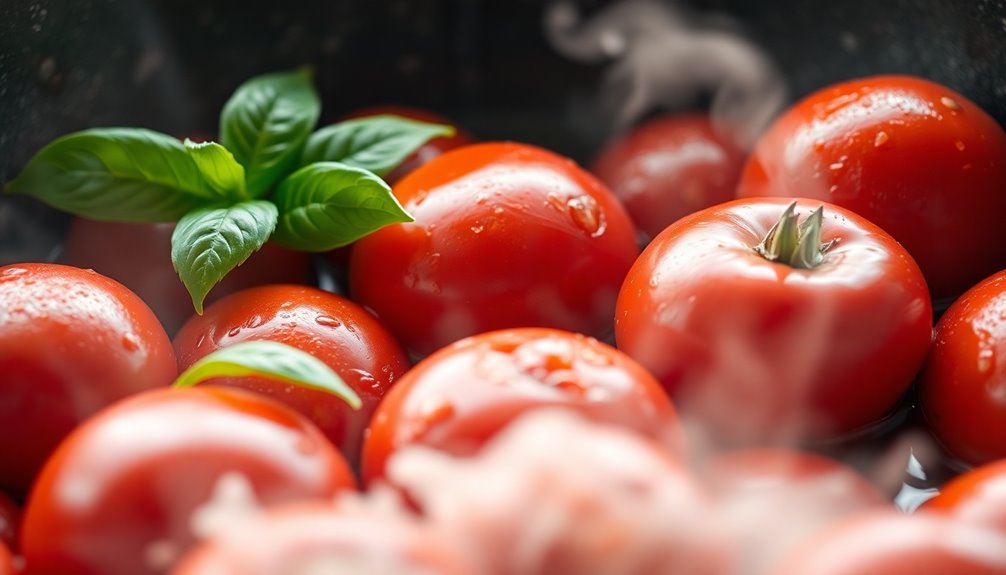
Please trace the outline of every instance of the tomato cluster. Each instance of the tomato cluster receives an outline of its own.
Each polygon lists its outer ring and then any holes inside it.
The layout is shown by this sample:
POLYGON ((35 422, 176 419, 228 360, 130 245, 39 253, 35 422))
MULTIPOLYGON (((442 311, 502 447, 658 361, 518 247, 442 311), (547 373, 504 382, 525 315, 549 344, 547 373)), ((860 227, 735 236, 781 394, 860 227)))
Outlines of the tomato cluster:
MULTIPOLYGON (((864 575, 924 565, 935 573, 1006 573, 1003 483, 1006 475, 1006 255, 992 225, 1006 215, 1006 133, 964 95, 925 80, 887 75, 831 86, 794 105, 771 126, 749 156, 712 130, 708 116, 654 119, 606 148, 591 173, 555 152, 515 142, 473 143, 465 132, 433 140, 384 176, 410 220, 384 226, 331 257, 350 259, 343 294, 317 288, 309 255, 268 244, 226 281, 199 315, 190 314, 167 261, 147 262, 146 246, 166 252, 172 227, 76 220, 60 261, 76 265, 22 263, 0 269, 0 573, 57 574, 372 572, 407 573, 735 573, 864 575), (912 516, 899 515, 891 501, 902 481, 870 475, 877 446, 914 425, 929 430, 952 468, 970 468, 912 516), (265 355, 215 371, 205 361, 254 341, 284 343, 318 360, 346 392, 300 381, 298 367, 265 355), (128 258, 100 258, 115 243, 136 244, 128 258), (199 368, 206 372, 196 388, 171 388, 199 368), (953 300, 934 328, 934 311, 953 300)), ((428 120, 423 112, 381 109, 428 120)))

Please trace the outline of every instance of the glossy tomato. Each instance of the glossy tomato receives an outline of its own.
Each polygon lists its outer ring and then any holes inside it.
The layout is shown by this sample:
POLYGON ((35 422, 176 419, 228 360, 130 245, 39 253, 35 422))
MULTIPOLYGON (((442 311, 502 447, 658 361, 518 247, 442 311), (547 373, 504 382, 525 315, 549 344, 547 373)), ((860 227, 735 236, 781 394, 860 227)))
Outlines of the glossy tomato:
MULTIPOLYGON (((70 226, 60 261, 67 264, 92 269, 124 284, 138 295, 151 307, 170 335, 174 334, 187 319, 195 313, 191 299, 174 268, 171 261, 171 238, 174 228, 174 223, 151 224, 145 223, 101 222, 77 217, 70 226)), ((286 249, 272 243, 267 243, 244 263, 229 274, 211 290, 206 299, 207 305, 227 294, 247 287, 275 283, 313 283, 315 278, 313 266, 309 254, 286 249)))
POLYGON ((646 122, 609 144, 596 158, 591 169, 619 198, 628 210, 645 244, 671 223, 690 213, 733 199, 746 156, 730 139, 716 133, 707 115, 688 114, 661 117, 646 122))
POLYGON ((163 573, 191 544, 255 513, 259 506, 301 499, 328 497, 341 490, 354 488, 354 479, 342 456, 307 419, 271 399, 240 390, 204 387, 150 391, 119 403, 94 416, 70 435, 47 463, 33 489, 24 512, 21 550, 32 574, 131 575, 163 573))
POLYGON ((955 478, 940 488, 937 496, 924 503, 922 508, 928 511, 945 512, 965 521, 993 528, 1006 535, 1006 458, 974 469, 955 478))
POLYGON ((1001 223, 1006 219, 1006 134, 997 122, 967 98, 946 87, 923 79, 904 76, 878 76, 838 84, 817 92, 792 107, 773 124, 757 144, 746 167, 738 191, 740 197, 775 196, 816 198, 848 208, 883 228, 903 244, 922 269, 934 298, 950 300, 984 277, 1006 267, 1006 244, 1000 240, 1001 223))
POLYGON ((616 292, 637 253, 631 221, 619 202, 602 184, 569 160, 539 148, 515 143, 491 143, 469 146, 446 153, 413 172, 394 187, 394 193, 416 221, 388 226, 355 242, 350 269, 351 295, 374 312, 409 350, 422 356, 466 336, 495 329, 529 326, 554 327, 602 337, 610 333, 616 292))
POLYGON ((0 489, 17 496, 25 491, 46 458, 62 438, 82 420, 113 401, 139 391, 169 385, 177 374, 174 355, 168 337, 150 309, 134 294, 120 284, 92 271, 62 265, 25 263, 0 267, 0 454, 0 489))
POLYGON ((594 420, 619 424, 660 439, 675 442, 678 429, 675 411, 657 382, 639 365, 610 346, 578 334, 543 328, 525 328, 485 333, 458 342, 439 351, 419 363, 394 386, 374 413, 364 445, 362 474, 366 483, 383 476, 386 461, 393 453, 410 444, 419 444, 457 455, 473 455, 491 437, 524 412, 543 407, 569 407, 594 420))
POLYGON ((629 273, 618 300, 616 320, 617 347, 643 364, 662 382, 687 417, 695 417, 717 440, 735 442, 832 438, 856 430, 885 416, 908 388, 925 357, 930 342, 932 316, 930 300, 920 269, 892 237, 861 217, 837 206, 825 205, 820 223, 821 241, 809 246, 813 255, 834 241, 814 266, 802 268, 766 258, 757 249, 784 211, 796 217, 792 231, 808 222, 802 215, 822 206, 818 201, 800 200, 792 213, 787 211, 788 200, 767 198, 729 202, 688 216, 671 225, 646 248, 629 273))
POLYGON ((408 359, 401 347, 370 313, 345 298, 316 288, 292 285, 276 285, 252 288, 232 294, 207 307, 203 316, 193 316, 173 339, 180 372, 211 352, 240 342, 266 340, 281 342, 310 353, 330 366, 362 399, 362 407, 355 411, 337 396, 264 378, 252 377, 211 379, 206 382, 242 387, 266 394, 292 407, 311 419, 352 462, 357 461, 363 432, 377 404, 389 388, 409 367, 408 359))

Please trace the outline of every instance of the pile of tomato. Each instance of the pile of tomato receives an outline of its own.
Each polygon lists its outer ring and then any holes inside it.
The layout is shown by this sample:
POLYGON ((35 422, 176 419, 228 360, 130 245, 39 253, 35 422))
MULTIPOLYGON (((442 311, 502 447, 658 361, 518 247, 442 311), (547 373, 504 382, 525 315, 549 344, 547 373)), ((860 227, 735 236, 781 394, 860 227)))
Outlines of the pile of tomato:
POLYGON ((269 243, 213 291, 203 314, 194 316, 167 257, 171 227, 76 220, 59 263, 15 263, 0 270, 0 574, 287 573, 734 573, 859 575, 900 572, 1006 574, 1006 314, 1006 134, 994 119, 958 92, 918 77, 880 76, 826 87, 783 112, 748 155, 701 115, 661 118, 624 135, 599 155, 591 171, 552 151, 512 141, 473 143, 467 134, 433 140, 387 179, 413 222, 391 224, 319 259, 269 243), (227 374, 181 390, 171 386, 177 375, 217 350, 252 341, 275 341, 308 352, 335 371, 360 399, 357 407, 326 391, 256 376, 227 374), (915 483, 941 493, 918 509, 891 502, 919 459, 932 466, 915 483), (893 449, 906 436, 913 451, 893 449))

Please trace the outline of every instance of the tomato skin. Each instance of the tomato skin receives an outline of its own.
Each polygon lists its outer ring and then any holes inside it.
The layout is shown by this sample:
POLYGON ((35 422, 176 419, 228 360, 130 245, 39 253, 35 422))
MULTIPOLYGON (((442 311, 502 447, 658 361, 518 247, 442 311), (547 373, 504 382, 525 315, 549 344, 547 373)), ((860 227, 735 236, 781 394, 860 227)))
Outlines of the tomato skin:
MULTIPOLYGON (((820 266, 806 271, 766 260, 753 250, 788 205, 789 199, 768 198, 733 201, 693 214, 671 225, 651 242, 629 272, 617 303, 616 336, 617 346, 652 372, 683 411, 695 415, 720 441, 745 443, 831 438, 856 430, 885 416, 906 390, 924 360, 931 337, 932 309, 924 278, 910 256, 886 233, 862 218, 837 206, 824 205, 823 242, 838 239, 820 266)), ((805 215, 822 204, 800 199, 796 213, 805 215)))
POLYGON ((177 375, 174 354, 166 334, 149 308, 124 286, 93 271, 53 264, 25 263, 0 267, 0 454, 0 489, 15 496, 23 494, 52 450, 77 424, 109 403, 139 391, 168 385, 177 375))
POLYGON ((565 158, 532 146, 513 143, 485 143, 452 150, 411 173, 394 187, 394 193, 416 222, 388 226, 355 242, 350 267, 351 297, 373 311, 406 348, 421 356, 471 334, 511 327, 528 326, 553 327, 601 337, 610 332, 615 299, 618 288, 637 253, 631 221, 615 197, 594 178, 565 158))
POLYGON ((157 546, 167 544, 178 554, 195 543, 194 513, 209 500, 221 477, 228 473, 240 473, 251 484, 257 503, 266 504, 328 496, 356 485, 345 460, 311 423, 288 408, 269 399, 241 390, 206 387, 156 390, 129 398, 99 413, 72 433, 46 464, 25 506, 21 547, 31 574, 66 573, 103 575, 161 573, 169 566, 174 554, 160 562, 150 558, 157 546))
POLYGON ((519 416, 531 410, 546 407, 568 407, 593 420, 621 425, 678 447, 678 421, 672 405, 655 380, 638 364, 608 345, 582 335, 545 328, 521 328, 481 334, 459 341, 429 356, 414 367, 389 391, 373 416, 364 441, 362 475, 367 485, 382 477, 388 457, 408 445, 416 444, 463 456, 475 454, 484 443, 519 416))
POLYGON ((229 295, 209 306, 202 316, 193 316, 176 335, 174 342, 180 372, 211 352, 240 342, 269 340, 286 344, 310 353, 331 367, 360 397, 363 403, 359 410, 353 410, 341 399, 329 393, 297 387, 265 378, 213 378, 204 383, 241 387, 268 395, 300 412, 313 421, 352 463, 357 461, 364 430, 376 406, 388 389, 410 366, 404 350, 371 314, 346 298, 312 287, 292 285, 274 285, 251 288, 229 295))
POLYGON ((594 161, 591 170, 622 202, 630 214, 645 244, 670 224, 684 216, 713 205, 734 199, 736 188, 747 155, 732 142, 716 133, 708 116, 701 114, 687 114, 661 117, 644 123, 609 144, 594 161))
POLYGON ((817 92, 790 108, 770 127, 757 144, 745 168, 738 191, 738 197, 773 196, 816 198, 850 209, 883 228, 905 246, 922 269, 934 299, 953 298, 984 277, 1006 267, 1006 244, 1000 240, 1001 223, 1006 217, 1006 194, 1000 193, 1006 183, 1006 134, 996 121, 970 100, 946 87, 923 79, 906 76, 877 76, 837 84, 817 92))
POLYGON ((948 513, 954 517, 967 522, 992 528, 1006 535, 1006 460, 999 460, 974 469, 956 477, 940 488, 937 496, 925 502, 922 507, 927 511, 948 513))
MULTIPOLYGON (((174 223, 155 224, 93 221, 83 218, 75 218, 70 227, 60 259, 62 263, 95 270, 124 284, 145 301, 159 318, 169 335, 173 335, 189 317, 195 315, 192 301, 171 262, 171 238, 174 228, 174 223)), ((272 243, 267 243, 243 264, 235 269, 210 291, 205 303, 209 304, 226 295, 247 287, 275 283, 291 283, 314 284, 315 276, 310 254, 289 250, 272 243)))

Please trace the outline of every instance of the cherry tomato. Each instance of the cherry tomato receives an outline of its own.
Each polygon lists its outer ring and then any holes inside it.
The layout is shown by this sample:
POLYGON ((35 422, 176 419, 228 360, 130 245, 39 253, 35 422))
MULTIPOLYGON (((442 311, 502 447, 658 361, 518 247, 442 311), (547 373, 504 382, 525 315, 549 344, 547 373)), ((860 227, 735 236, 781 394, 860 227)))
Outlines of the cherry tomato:
MULTIPOLYGON (((652 371, 686 415, 697 419, 717 440, 741 443, 834 438, 883 418, 908 388, 925 357, 931 337, 932 313, 928 290, 917 264, 893 238, 861 217, 837 206, 823 205, 822 242, 836 241, 814 267, 803 269, 763 257, 756 249, 791 200, 767 198, 729 202, 688 216, 671 225, 646 248, 629 273, 617 302, 616 339, 619 348, 652 371)), ((819 202, 803 200, 796 203, 796 217, 822 206, 819 202)))
MULTIPOLYGON (((60 259, 62 263, 95 270, 124 284, 142 298, 156 313, 169 335, 173 335, 194 312, 191 299, 172 265, 170 242, 174 227, 174 223, 150 224, 95 221, 77 217, 71 224, 60 259)), ((292 251, 268 242, 244 263, 229 274, 211 290, 206 299, 207 304, 227 294, 247 287, 275 283, 314 283, 314 270, 309 254, 292 251)))
POLYGON ((326 501, 284 505, 269 511, 248 523, 212 539, 194 550, 172 571, 173 575, 215 575, 227 573, 246 575, 272 575, 286 573, 341 573, 413 575, 463 575, 477 572, 461 559, 457 544, 433 527, 402 511, 386 510, 375 504, 356 503, 351 507, 340 500, 336 505, 326 501))
POLYGON ((377 404, 387 390, 409 367, 408 359, 401 347, 371 314, 351 301, 337 295, 312 287, 291 285, 276 285, 251 288, 229 295, 209 306, 202 316, 193 316, 173 339, 180 372, 213 351, 244 341, 270 340, 286 344, 310 353, 327 364, 359 395, 363 403, 359 410, 353 410, 341 399, 331 394, 278 382, 272 379, 249 377, 206 380, 211 383, 242 387, 266 394, 292 407, 312 420, 335 445, 353 462, 357 460, 364 430, 377 404))
POLYGON ((0 492, 0 544, 5 544, 10 549, 15 549, 18 538, 20 519, 20 510, 17 504, 7 496, 0 492))
POLYGON ((699 114, 662 117, 648 121, 608 145, 595 160, 591 171, 609 187, 627 208, 645 244, 671 223, 690 213, 733 199, 746 156, 731 140, 716 133, 708 116, 699 114))
POLYGON ((513 143, 486 143, 452 150, 416 170, 396 185, 393 192, 416 221, 388 226, 355 242, 350 269, 350 293, 361 304, 374 310, 393 334, 410 350, 422 356, 466 336, 496 329, 526 326, 555 327, 600 337, 610 333, 616 293, 637 252, 631 220, 615 198, 599 182, 569 160, 535 147, 513 143))
POLYGON ((169 385, 177 374, 174 355, 168 337, 152 312, 137 296, 117 282, 89 270, 54 264, 25 263, 0 267, 0 454, 0 489, 19 497, 28 488, 36 473, 58 442, 85 418, 115 400, 146 389, 169 385))
POLYGON ((257 506, 327 496, 354 486, 353 476, 341 455, 310 422, 292 410, 268 398, 240 390, 204 387, 151 391, 123 401, 94 416, 72 433, 46 464, 26 504, 22 530, 22 551, 31 572, 115 575, 163 573, 193 543, 257 511, 257 506))
POLYGON ((880 512, 874 511, 854 516, 835 524, 810 538, 773 570, 767 571, 772 575, 880 575, 903 574, 949 575, 1002 575, 1006 570, 1006 538, 990 531, 944 517, 922 513, 907 515, 896 512, 880 512))
POLYGON ((674 409, 656 381, 639 365, 610 346, 578 334, 543 328, 522 328, 482 334, 456 342, 421 361, 391 389, 374 414, 364 444, 362 474, 366 483, 383 476, 386 461, 393 453, 410 444, 419 444, 457 455, 473 455, 491 437, 524 412, 543 407, 569 407, 594 420, 619 424, 661 440, 676 441, 677 421, 674 409))
POLYGON ((940 488, 938 495, 922 504, 924 510, 937 512, 946 512, 962 520, 996 529, 1006 535, 1006 459, 981 466, 956 477, 940 488))
POLYGON ((759 140, 745 169, 738 191, 739 197, 776 196, 816 198, 850 209, 886 230, 908 250, 921 267, 935 299, 952 299, 981 279, 1006 267, 1006 244, 1000 240, 1001 223, 1006 219, 1006 134, 997 122, 970 100, 946 87, 923 79, 905 76, 878 76, 837 84, 811 95, 783 114, 759 140))

